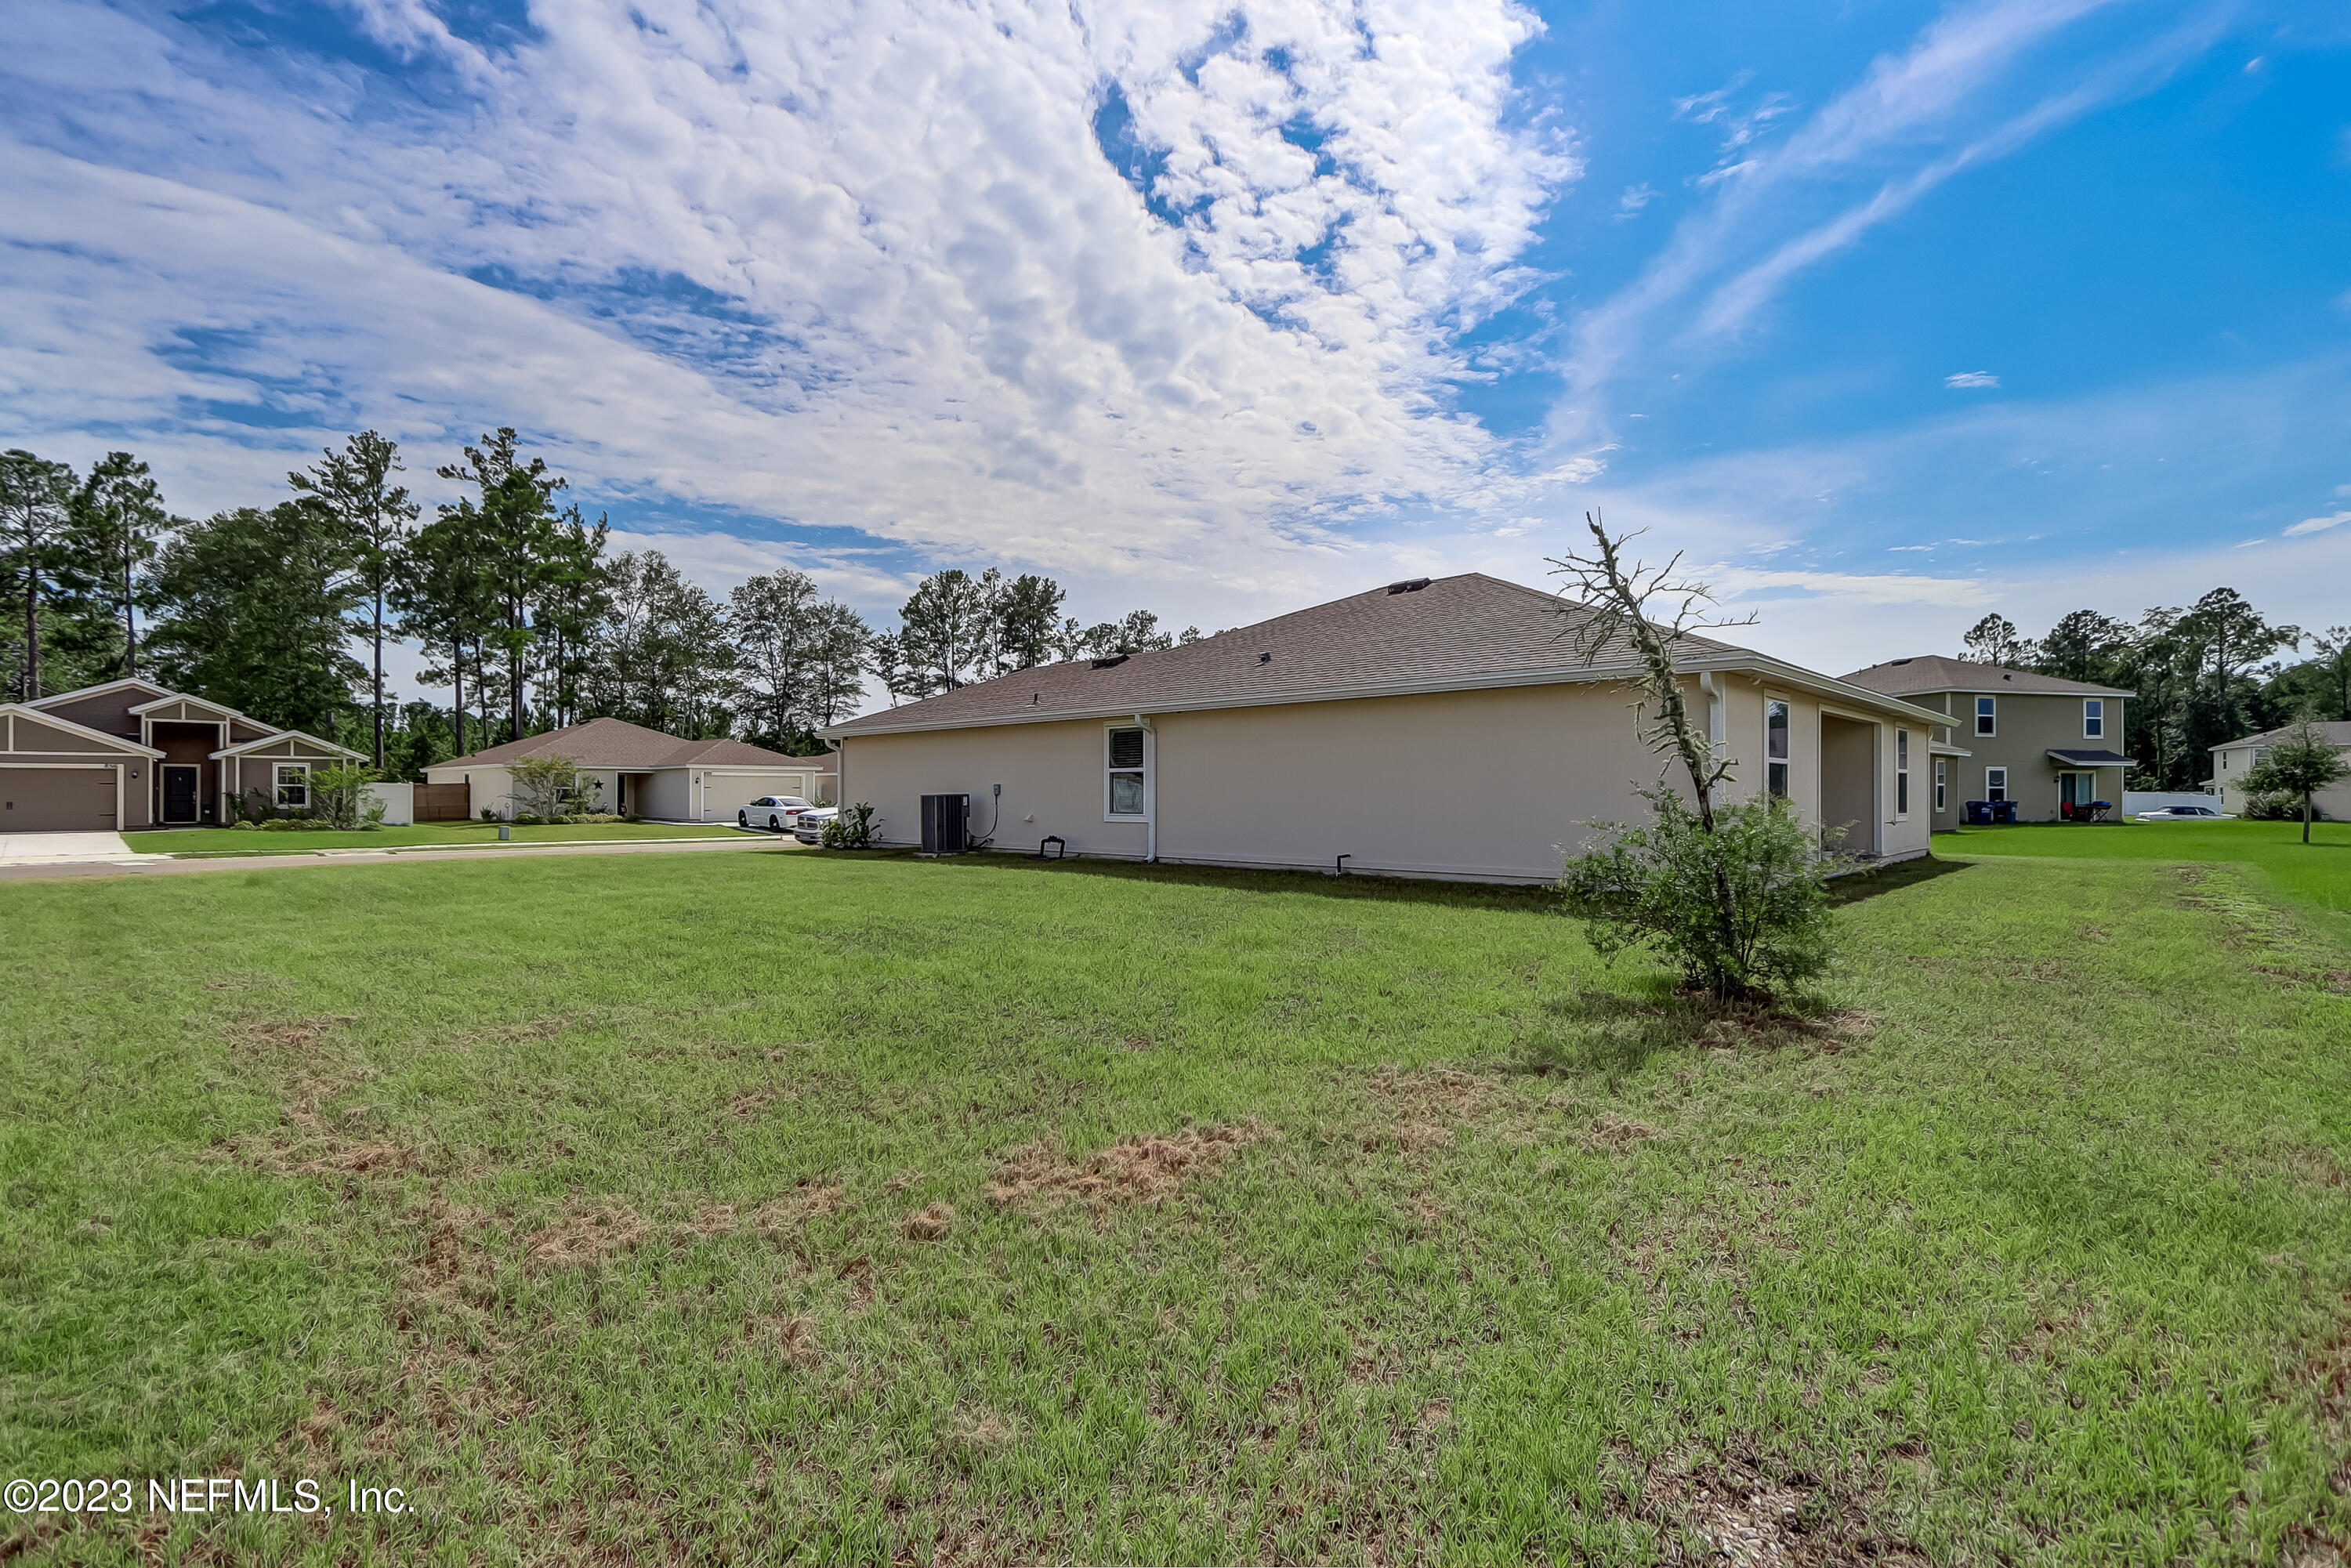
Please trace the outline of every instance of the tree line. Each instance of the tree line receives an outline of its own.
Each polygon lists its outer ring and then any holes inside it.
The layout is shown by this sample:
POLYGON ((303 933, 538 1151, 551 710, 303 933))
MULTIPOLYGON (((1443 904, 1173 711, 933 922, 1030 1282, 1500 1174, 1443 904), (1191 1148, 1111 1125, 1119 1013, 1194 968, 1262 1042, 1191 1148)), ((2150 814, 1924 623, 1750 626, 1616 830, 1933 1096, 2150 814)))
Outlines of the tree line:
POLYGON ((2069 612, 2039 639, 2027 638, 1998 612, 1985 616, 1962 638, 1967 659, 2127 690, 2126 751, 2139 763, 2130 785, 2146 789, 2190 789, 2211 776, 2210 747, 2306 717, 2323 721, 2351 719, 2351 626, 2336 625, 2318 632, 2266 620, 2241 594, 2226 587, 2214 589, 2188 607, 2150 607, 2133 623, 2089 609, 2069 612), (2307 657, 2285 658, 2307 647, 2307 657))
POLYGON ((609 521, 562 501, 569 484, 501 427, 434 471, 462 491, 428 519, 400 477, 406 471, 396 442, 364 430, 288 477, 290 498, 193 519, 172 515, 146 464, 129 452, 109 453, 86 473, 19 448, 0 453, 0 584, 15 634, 0 641, 0 692, 22 701, 136 674, 372 754, 377 769, 395 779, 490 745, 608 715, 692 739, 732 736, 796 755, 820 747, 815 732, 856 712, 871 674, 897 703, 1058 660, 1145 652, 1198 639, 1196 627, 1170 635, 1147 610, 1089 626, 1062 614, 1066 591, 1050 577, 946 570, 923 579, 903 607, 898 628, 881 633, 790 567, 747 580, 720 600, 686 580, 659 550, 609 552, 609 521), (424 684, 448 690, 448 703, 393 700, 384 686, 385 646, 404 640, 425 651, 424 684))

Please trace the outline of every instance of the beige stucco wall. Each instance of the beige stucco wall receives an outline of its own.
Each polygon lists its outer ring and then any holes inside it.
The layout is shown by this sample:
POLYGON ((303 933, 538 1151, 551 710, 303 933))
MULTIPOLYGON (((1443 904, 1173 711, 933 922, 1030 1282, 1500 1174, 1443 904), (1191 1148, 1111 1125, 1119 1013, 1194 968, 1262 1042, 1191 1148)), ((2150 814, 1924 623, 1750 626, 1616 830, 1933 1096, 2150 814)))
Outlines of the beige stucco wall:
MULTIPOLYGON (((1562 856, 1592 837, 1587 821, 1635 821, 1647 813, 1635 789, 1657 779, 1661 762, 1641 744, 1626 692, 1615 686, 1579 684, 1158 715, 1152 717, 1156 856, 1166 862, 1328 868, 1343 853, 1349 872, 1538 882, 1557 876, 1562 856), (1425 768, 1399 769, 1400 754, 1426 758, 1425 768)), ((1063 837, 1071 853, 1141 859, 1153 837, 1140 822, 1104 821, 1104 730, 1131 720, 1042 723, 893 736, 847 736, 842 743, 841 800, 874 804, 886 842, 915 842, 921 794, 962 791, 973 795, 972 830, 1003 850, 1032 853, 1047 833, 1063 837)), ((1726 747, 1740 767, 1733 799, 1761 789, 1765 687, 1742 676, 1719 681, 1726 747)), ((1792 703, 1792 800, 1808 821, 1821 821, 1820 704, 1774 690, 1792 703)), ((1898 856, 1925 851, 1928 821, 1917 808, 1904 823, 1874 822, 1849 845, 1898 856)), ((1891 808, 1892 723, 1876 725, 1874 752, 1888 780, 1875 794, 1891 808)), ((1688 690, 1697 713, 1707 712, 1694 680, 1688 690)), ((1923 730, 1913 733, 1914 766, 1923 751, 1923 730)))

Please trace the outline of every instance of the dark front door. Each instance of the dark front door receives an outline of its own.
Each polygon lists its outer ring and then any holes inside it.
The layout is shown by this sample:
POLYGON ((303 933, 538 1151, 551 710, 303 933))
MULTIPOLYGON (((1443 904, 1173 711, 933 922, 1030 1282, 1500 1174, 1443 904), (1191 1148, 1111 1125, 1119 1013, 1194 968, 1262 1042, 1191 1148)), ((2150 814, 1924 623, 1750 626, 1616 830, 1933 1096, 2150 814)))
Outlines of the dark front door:
POLYGON ((163 821, 167 823, 195 823, 198 820, 198 790, 199 768, 192 766, 167 766, 162 768, 163 783, 163 821))

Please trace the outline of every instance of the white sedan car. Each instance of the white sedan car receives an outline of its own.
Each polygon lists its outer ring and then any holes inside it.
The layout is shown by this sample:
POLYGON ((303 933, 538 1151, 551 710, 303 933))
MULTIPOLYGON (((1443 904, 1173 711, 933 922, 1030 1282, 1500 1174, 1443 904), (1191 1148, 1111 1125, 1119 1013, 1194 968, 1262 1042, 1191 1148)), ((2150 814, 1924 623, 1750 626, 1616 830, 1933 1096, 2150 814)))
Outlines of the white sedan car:
POLYGON ((794 837, 799 843, 812 845, 820 842, 823 828, 839 815, 838 807, 813 807, 801 810, 793 826, 794 837))
POLYGON ((2233 814, 2225 813, 2212 808, 2194 805, 2173 805, 2137 813, 2137 820, 2143 821, 2208 821, 2234 820, 2233 814))
POLYGON ((738 826, 745 829, 763 828, 772 831, 788 831, 793 828, 799 816, 811 808, 811 803, 798 797, 768 795, 756 799, 738 810, 738 826))

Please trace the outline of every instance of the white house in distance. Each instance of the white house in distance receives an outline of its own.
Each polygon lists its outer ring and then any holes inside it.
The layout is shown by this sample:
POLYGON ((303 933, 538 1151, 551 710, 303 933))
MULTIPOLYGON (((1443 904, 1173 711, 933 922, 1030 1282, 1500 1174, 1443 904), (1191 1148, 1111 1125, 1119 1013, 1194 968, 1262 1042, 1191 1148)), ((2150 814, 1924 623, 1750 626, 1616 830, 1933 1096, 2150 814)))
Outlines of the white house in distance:
POLYGON ((535 757, 561 756, 574 760, 590 789, 581 808, 678 821, 733 822, 741 805, 764 794, 794 795, 819 804, 833 799, 834 759, 831 754, 798 758, 733 739, 686 740, 615 718, 601 717, 439 762, 424 769, 427 786, 465 785, 468 795, 461 814, 475 817, 486 809, 504 818, 516 814, 508 764, 535 757))
MULTIPOLYGON (((2233 814, 2242 811, 2247 798, 2241 781, 2250 770, 2267 757, 2269 748, 2289 732, 2289 726, 2211 747, 2213 772, 2210 786, 2221 798, 2221 810, 2233 814)), ((2314 805, 2325 818, 2335 821, 2351 820, 2351 779, 2313 795, 2314 805)), ((2346 753, 2351 753, 2351 722, 2320 722, 2314 727, 2346 753)))
MULTIPOLYGON (((840 800, 872 803, 886 842, 918 842, 924 795, 967 793, 969 837, 994 851, 1038 853, 1050 835, 1077 855, 1516 883, 1549 882, 1599 821, 1640 821, 1647 810, 1634 791, 1658 779, 1663 765, 1640 741, 1623 653, 1583 664, 1571 643, 1573 609, 1552 595, 1477 573, 1394 583, 1166 651, 1037 667, 847 722, 822 732, 840 745, 840 800), (1399 770, 1403 757, 1441 761, 1423 773, 1399 770)), ((1678 649, 1693 710, 1736 767, 1732 797, 1769 789, 1787 796, 1808 821, 1846 829, 1845 849, 1892 861, 1926 852, 1931 815, 1920 785, 1934 733, 1949 716, 1721 642, 1692 637, 1678 649)))

